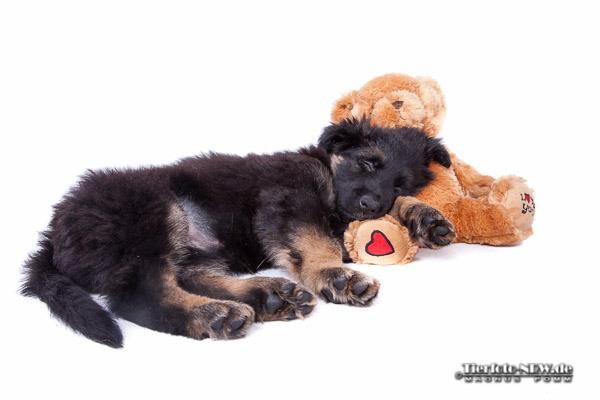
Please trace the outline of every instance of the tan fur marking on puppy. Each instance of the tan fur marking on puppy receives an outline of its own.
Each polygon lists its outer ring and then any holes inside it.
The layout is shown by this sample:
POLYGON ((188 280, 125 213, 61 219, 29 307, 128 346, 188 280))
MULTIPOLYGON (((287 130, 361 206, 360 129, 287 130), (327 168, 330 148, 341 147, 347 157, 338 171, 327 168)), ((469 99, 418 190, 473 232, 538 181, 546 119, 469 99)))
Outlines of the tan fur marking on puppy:
POLYGON ((240 297, 247 293, 250 290, 254 288, 263 288, 268 289, 274 282, 273 278, 263 277, 256 277, 242 278, 235 276, 212 274, 201 274, 196 279, 197 279, 207 286, 220 289, 229 292, 232 296, 240 297))
POLYGON ((341 266, 343 263, 341 245, 330 237, 324 234, 313 227, 303 227, 298 229, 294 235, 293 245, 294 251, 297 251, 301 257, 301 265, 295 265, 292 261, 293 267, 290 271, 294 273, 312 290, 317 287, 316 280, 319 276, 319 271, 328 268, 341 266))
POLYGON ((170 206, 168 217, 168 222, 171 232, 170 238, 171 244, 174 249, 178 249, 188 245, 189 240, 188 237, 188 224, 185 217, 185 214, 181 206, 174 201, 170 206))
POLYGON ((229 339, 243 337, 255 319, 255 313, 251 306, 234 301, 218 300, 190 293, 179 286, 175 272, 171 268, 163 274, 163 305, 174 306, 186 312, 189 318, 185 327, 187 336, 198 339, 209 337, 216 339, 229 339), (230 328, 230 321, 243 320, 243 325, 234 330, 230 328), (222 327, 217 327, 213 324, 220 320, 222 327))
POLYGON ((335 154, 331 156, 330 162, 330 166, 334 174, 335 174, 336 170, 339 165, 344 159, 342 156, 335 154))
POLYGON ((341 244, 334 239, 326 235, 315 228, 303 227, 296 232, 296 238, 293 244, 294 250, 301 254, 301 265, 295 267, 294 271, 308 288, 320 294, 330 302, 363 306, 369 305, 376 296, 380 286, 378 281, 366 275, 343 266, 342 251, 341 244), (363 289, 358 290, 359 286, 363 289))
POLYGON ((220 247, 220 243, 214 236, 210 228, 205 212, 191 201, 186 199, 183 199, 178 202, 173 202, 170 207, 168 219, 168 222, 173 232, 171 235, 171 241, 174 248, 189 246, 205 249, 215 248, 220 247))
POLYGON ((163 301, 165 304, 179 306, 186 310, 190 311, 200 306, 208 303, 212 301, 212 299, 206 297, 193 294, 186 291, 180 287, 177 281, 176 274, 170 269, 163 274, 163 288, 164 292, 163 301))
POLYGON ((305 227, 298 230, 294 242, 294 247, 302 254, 303 260, 303 266, 310 268, 321 266, 340 266, 342 258, 342 251, 340 245, 330 237, 320 232, 317 229, 305 227))
POLYGON ((252 282, 250 277, 249 279, 244 279, 231 276, 217 275, 203 275, 202 280, 207 286, 221 288, 219 289, 226 290, 230 293, 235 296, 241 296, 250 288, 255 286, 257 282, 252 282))
POLYGON ((268 250, 269 259, 273 264, 277 266, 282 267, 292 272, 294 266, 292 262, 289 249, 279 248, 280 247, 275 247, 268 250))
POLYGON ((309 315, 316 304, 316 297, 301 285, 284 278, 255 276, 246 278, 209 272, 205 273, 200 272, 195 274, 188 274, 185 278, 185 284, 192 285, 192 290, 195 283, 199 287, 207 287, 218 290, 211 295, 221 300, 238 302, 250 305, 254 310, 257 321, 283 321, 297 318, 302 319, 309 315), (273 306, 277 301, 277 297, 280 302, 279 306, 273 306))
POLYGON ((290 271, 298 276, 301 281, 311 290, 321 295, 331 302, 362 306, 369 305, 376 296, 379 289, 379 282, 359 272, 343 266, 342 250, 341 244, 333 238, 325 234, 316 227, 301 227, 296 230, 292 244, 290 255, 293 267, 290 271))

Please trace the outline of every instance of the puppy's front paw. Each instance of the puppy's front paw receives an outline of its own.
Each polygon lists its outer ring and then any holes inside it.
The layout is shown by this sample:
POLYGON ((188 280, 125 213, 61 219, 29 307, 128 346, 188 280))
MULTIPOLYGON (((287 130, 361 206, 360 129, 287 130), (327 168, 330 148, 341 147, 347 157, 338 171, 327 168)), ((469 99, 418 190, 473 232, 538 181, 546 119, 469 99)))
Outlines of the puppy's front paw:
POLYGON ((248 330, 253 323, 255 318, 255 311, 248 305, 231 301, 213 301, 197 308, 194 313, 195 317, 189 322, 188 331, 189 336, 198 339, 210 338, 215 339, 237 339, 245 336, 248 330))
POLYGON ((342 267, 336 268, 328 268, 320 270, 316 284, 316 290, 326 301, 339 304, 346 304, 358 306, 364 306, 369 305, 378 293, 380 285, 378 281, 366 275, 348 268, 342 267))
POLYGON ((407 227, 412 238, 418 242, 423 247, 427 247, 433 249, 448 245, 455 240, 456 236, 455 231, 453 226, 439 211, 432 207, 425 205, 418 205, 413 207, 407 220, 407 227))
POLYGON ((260 320, 265 321, 292 320, 298 318, 304 318, 312 312, 316 303, 316 297, 306 289, 300 285, 282 278, 271 278, 272 284, 269 286, 273 287, 267 292, 263 303, 261 312, 257 313, 260 320))

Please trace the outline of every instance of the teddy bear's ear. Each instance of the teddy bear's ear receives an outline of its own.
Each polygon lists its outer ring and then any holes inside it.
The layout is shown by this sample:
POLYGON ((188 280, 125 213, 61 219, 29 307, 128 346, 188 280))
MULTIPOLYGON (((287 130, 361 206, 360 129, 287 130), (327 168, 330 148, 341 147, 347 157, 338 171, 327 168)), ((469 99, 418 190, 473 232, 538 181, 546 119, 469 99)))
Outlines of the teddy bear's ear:
POLYGON ((446 109, 444 97, 439 84, 434 79, 427 77, 415 77, 419 83, 419 94, 425 107, 427 114, 423 128, 430 137, 435 137, 441 129, 442 124, 446 109))
POLYGON ((451 165, 451 159, 450 155, 445 146, 441 143, 441 139, 433 138, 428 138, 426 148, 426 157, 428 162, 433 161, 437 162, 448 169, 451 165))
POLYGON ((341 122, 342 120, 351 118, 353 115, 353 108, 356 106, 355 102, 357 94, 356 90, 346 94, 336 101, 332 110, 331 114, 331 118, 332 122, 337 123, 341 122))
POLYGON ((352 148, 360 146, 366 143, 371 127, 368 121, 359 121, 353 118, 343 120, 339 123, 333 123, 329 126, 325 128, 318 141, 318 146, 323 149, 329 154, 336 154, 352 148))

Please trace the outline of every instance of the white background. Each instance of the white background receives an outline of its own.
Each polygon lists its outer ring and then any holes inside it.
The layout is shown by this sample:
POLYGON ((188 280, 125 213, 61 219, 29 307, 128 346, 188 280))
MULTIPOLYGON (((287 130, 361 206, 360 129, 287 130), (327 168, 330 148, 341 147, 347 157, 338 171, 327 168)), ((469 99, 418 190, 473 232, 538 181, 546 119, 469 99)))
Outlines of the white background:
POLYGON ((1 398, 210 398, 358 398, 362 399, 475 398, 599 398, 598 260, 597 161, 599 70, 597 12, 583 2, 376 2, 245 2, 113 1, 18 1, 0 2, 0 104, 2 235, 0 394, 1 398), (448 113, 442 134, 448 147, 483 172, 497 176, 510 173, 523 175, 536 190, 537 212, 534 237, 511 249, 456 244, 436 252, 421 251, 416 262, 406 266, 358 266, 383 282, 379 298, 369 310, 320 303, 310 319, 256 325, 245 340, 227 342, 197 341, 161 334, 121 321, 126 348, 115 351, 77 336, 51 317, 41 302, 16 295, 21 264, 50 218, 52 206, 86 168, 159 164, 208 150, 243 154, 296 148, 314 142, 327 122, 334 99, 387 71, 431 76, 439 81, 447 97, 448 113), (453 379, 462 362, 565 362, 575 366, 573 384, 470 384, 453 379))

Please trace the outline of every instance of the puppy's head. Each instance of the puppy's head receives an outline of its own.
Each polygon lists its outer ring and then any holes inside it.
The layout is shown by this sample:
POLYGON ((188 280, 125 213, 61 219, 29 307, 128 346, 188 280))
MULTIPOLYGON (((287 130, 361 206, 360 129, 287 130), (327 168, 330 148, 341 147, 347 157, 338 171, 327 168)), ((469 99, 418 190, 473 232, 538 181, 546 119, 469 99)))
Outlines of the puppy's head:
POLYGON ((325 129, 319 140, 319 147, 327 152, 333 172, 337 206, 341 215, 349 220, 377 218, 388 212, 397 196, 413 196, 434 177, 427 167, 433 160, 448 168, 451 164, 449 154, 439 139, 428 138, 423 131, 410 128, 380 128, 371 125, 369 121, 344 120, 337 124, 333 124, 325 129))

